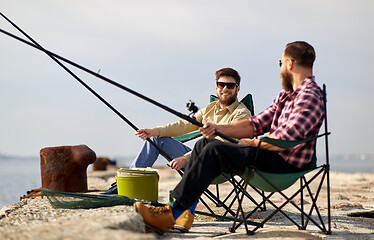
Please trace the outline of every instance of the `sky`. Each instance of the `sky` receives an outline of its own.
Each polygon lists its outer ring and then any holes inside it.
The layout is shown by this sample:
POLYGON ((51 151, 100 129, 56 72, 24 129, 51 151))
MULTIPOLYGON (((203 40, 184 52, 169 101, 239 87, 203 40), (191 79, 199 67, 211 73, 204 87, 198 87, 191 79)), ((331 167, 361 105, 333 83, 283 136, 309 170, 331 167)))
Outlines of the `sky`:
MULTIPOLYGON (((314 68, 314 74, 319 85, 326 84, 328 95, 328 127, 332 133, 329 140, 331 154, 349 154, 374 153, 372 136, 374 116, 371 97, 374 84, 371 71, 374 66, 374 0, 345 1, 339 0, 326 0, 303 1, 298 0, 270 1, 245 0, 241 1, 199 1, 195 0, 181 1, 66 0, 60 1, 36 0, 32 1, 10 0, 0 0, 0 11, 47 49, 84 66, 182 113, 187 114, 186 103, 191 99, 198 107, 204 107, 208 103, 210 94, 215 94, 215 71, 224 67, 231 67, 237 70, 242 78, 239 100, 249 92, 253 95, 256 114, 268 107, 281 89, 278 61, 281 57, 286 44, 298 40, 303 40, 314 46, 317 56, 314 68)), ((38 156, 41 149, 47 147, 86 144, 99 156, 135 156, 143 142, 134 135, 134 130, 47 56, 41 52, 0 33, 0 112, 0 153, 21 156, 38 156)), ((147 128, 162 125, 179 119, 175 116, 133 95, 79 70, 69 66, 76 74, 134 124, 138 128, 147 128)), ((1 17, 0 28, 25 38, 1 17)), ((324 145, 320 141, 319 148, 324 145)))

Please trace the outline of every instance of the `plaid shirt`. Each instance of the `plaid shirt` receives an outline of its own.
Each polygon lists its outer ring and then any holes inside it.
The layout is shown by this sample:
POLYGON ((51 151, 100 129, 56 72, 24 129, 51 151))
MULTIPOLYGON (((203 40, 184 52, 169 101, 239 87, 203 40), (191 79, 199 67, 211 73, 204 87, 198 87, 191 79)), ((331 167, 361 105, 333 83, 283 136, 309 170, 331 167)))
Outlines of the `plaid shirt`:
MULTIPOLYGON (((249 119, 254 129, 255 137, 268 132, 273 134, 276 139, 291 141, 296 141, 316 136, 323 121, 325 115, 323 98, 322 93, 315 81, 313 76, 305 79, 299 87, 293 92, 282 90, 270 107, 261 113, 249 119)), ((305 168, 312 160, 315 150, 316 141, 315 140, 297 146, 278 153, 289 163, 299 168, 305 168)))

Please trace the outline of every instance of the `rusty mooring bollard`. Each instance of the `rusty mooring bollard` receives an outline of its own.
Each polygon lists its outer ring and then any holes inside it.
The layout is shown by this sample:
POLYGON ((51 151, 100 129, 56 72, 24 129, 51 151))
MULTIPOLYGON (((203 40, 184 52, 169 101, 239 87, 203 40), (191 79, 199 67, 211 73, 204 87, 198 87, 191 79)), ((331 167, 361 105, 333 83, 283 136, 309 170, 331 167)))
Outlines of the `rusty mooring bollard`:
POLYGON ((97 158, 93 164, 93 171, 96 171, 107 170, 107 167, 110 163, 110 159, 106 157, 97 157, 97 158))
POLYGON ((42 187, 56 191, 71 192, 87 192, 87 166, 96 160, 96 153, 85 145, 79 145, 77 146, 68 146, 50 147, 41 149, 40 154, 41 175, 42 181, 42 187))

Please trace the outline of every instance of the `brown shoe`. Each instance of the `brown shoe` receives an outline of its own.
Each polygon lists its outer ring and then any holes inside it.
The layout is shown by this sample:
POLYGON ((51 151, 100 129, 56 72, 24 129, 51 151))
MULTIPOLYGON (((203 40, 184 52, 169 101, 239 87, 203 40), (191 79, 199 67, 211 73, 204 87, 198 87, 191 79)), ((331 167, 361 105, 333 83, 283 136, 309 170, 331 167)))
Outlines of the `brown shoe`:
POLYGON ((183 214, 179 216, 175 223, 174 228, 179 230, 180 231, 186 233, 187 231, 188 233, 191 228, 194 220, 194 216, 191 212, 190 209, 188 209, 182 213, 183 214))
POLYGON ((168 231, 174 226, 175 222, 173 215, 173 213, 170 205, 166 205, 161 207, 148 206, 144 204, 141 202, 136 202, 134 206, 135 206, 136 213, 137 211, 142 216, 145 224, 150 228, 161 234, 162 234, 168 231))

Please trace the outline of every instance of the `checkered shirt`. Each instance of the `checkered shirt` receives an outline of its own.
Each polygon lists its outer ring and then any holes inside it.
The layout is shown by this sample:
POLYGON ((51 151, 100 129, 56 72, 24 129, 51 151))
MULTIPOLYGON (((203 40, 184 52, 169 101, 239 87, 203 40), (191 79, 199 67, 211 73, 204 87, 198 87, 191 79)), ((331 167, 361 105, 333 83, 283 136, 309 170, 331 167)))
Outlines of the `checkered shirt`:
MULTIPOLYGON (((249 119, 254 129, 255 137, 267 133, 272 133, 276 139, 280 139, 290 141, 296 141, 306 139, 317 135, 322 124, 325 114, 323 98, 322 92, 315 81, 314 77, 310 77, 305 79, 299 87, 293 92, 282 90, 270 107, 259 114, 249 119)), ((279 155, 283 157, 288 163, 300 168, 306 167, 312 160, 315 150, 316 140, 299 145, 287 150, 279 152, 279 155)))

